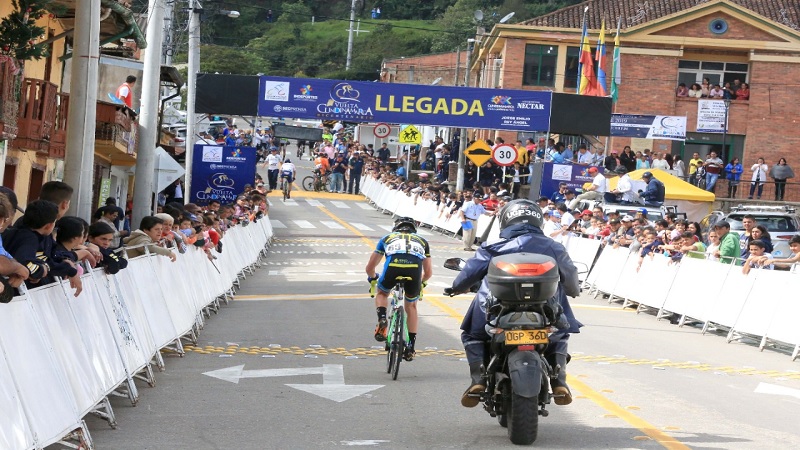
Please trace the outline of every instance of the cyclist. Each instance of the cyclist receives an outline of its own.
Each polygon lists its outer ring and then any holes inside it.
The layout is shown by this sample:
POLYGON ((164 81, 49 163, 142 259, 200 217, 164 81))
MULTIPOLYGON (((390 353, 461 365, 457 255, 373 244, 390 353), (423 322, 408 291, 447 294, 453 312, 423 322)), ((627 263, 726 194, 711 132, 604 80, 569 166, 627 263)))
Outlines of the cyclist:
POLYGON ((404 282, 405 298, 405 308, 408 319, 409 342, 402 357, 409 362, 413 359, 418 326, 418 319, 416 303, 427 281, 432 275, 432 263, 428 241, 416 234, 417 226, 413 218, 401 217, 395 220, 393 231, 380 239, 365 268, 370 283, 377 288, 375 301, 378 323, 375 329, 374 337, 378 341, 386 341, 388 324, 387 317, 388 295, 396 283, 395 279, 400 276, 413 278, 404 282), (386 259, 382 274, 377 274, 375 270, 384 255, 386 259))
POLYGON ((461 404, 466 407, 475 407, 479 400, 468 395, 482 392, 486 387, 482 375, 486 343, 490 340, 485 328, 488 322, 487 307, 490 292, 485 277, 491 260, 494 256, 516 253, 533 253, 546 255, 555 259, 559 267, 560 281, 555 297, 550 301, 558 331, 549 337, 550 342, 545 351, 545 356, 551 366, 561 365, 557 379, 551 382, 556 405, 566 405, 572 402, 572 397, 566 382, 566 369, 568 358, 568 345, 569 333, 579 333, 582 325, 575 317, 566 296, 577 297, 580 292, 577 270, 564 247, 542 233, 543 214, 539 206, 531 200, 519 199, 507 203, 497 214, 500 227, 500 241, 490 245, 485 245, 478 249, 476 255, 467 261, 465 266, 453 282, 452 291, 456 293, 468 292, 473 285, 480 283, 480 287, 462 322, 462 339, 470 369, 471 384, 462 397, 461 404))
POLYGON ((287 198, 290 198, 293 180, 296 178, 296 170, 295 165, 291 162, 289 158, 286 158, 284 163, 282 164, 280 176, 283 183, 288 183, 288 189, 287 198))
POLYGON ((327 186, 327 174, 329 170, 330 164, 329 160, 327 156, 324 151, 320 151, 314 161, 315 165, 315 172, 319 177, 319 181, 321 182, 321 186, 327 186))

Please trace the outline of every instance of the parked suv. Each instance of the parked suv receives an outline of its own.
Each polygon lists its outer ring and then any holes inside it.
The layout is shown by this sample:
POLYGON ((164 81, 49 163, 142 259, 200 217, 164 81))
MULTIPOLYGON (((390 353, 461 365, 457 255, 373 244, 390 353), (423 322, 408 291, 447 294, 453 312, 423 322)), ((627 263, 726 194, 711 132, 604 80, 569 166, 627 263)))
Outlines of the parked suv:
POLYGON ((705 217, 700 223, 705 235, 710 227, 720 220, 727 220, 731 226, 731 231, 736 232, 740 235, 744 233, 742 222, 745 215, 750 215, 754 216, 757 224, 765 226, 769 232, 774 248, 772 255, 779 258, 785 258, 792 254, 788 244, 789 240, 800 231, 800 217, 797 213, 795 208, 790 206, 745 206, 741 205, 732 208, 730 212, 726 214, 720 211, 716 211, 705 217))

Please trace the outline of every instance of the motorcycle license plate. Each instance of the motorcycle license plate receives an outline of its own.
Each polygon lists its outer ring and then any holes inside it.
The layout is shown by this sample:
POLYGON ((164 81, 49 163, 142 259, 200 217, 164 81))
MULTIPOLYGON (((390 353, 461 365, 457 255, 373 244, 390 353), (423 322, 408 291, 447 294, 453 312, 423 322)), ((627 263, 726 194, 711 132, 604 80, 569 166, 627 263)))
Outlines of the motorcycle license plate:
POLYGON ((548 343, 548 334, 547 330, 514 330, 510 331, 505 331, 505 345, 523 345, 546 344, 548 343))

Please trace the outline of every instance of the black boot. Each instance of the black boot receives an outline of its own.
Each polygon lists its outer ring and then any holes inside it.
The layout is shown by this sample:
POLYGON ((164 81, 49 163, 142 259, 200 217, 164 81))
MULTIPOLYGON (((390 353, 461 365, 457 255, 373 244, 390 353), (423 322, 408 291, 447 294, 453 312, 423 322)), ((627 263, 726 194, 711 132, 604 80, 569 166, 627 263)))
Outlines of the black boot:
POLYGON ((480 401, 479 396, 486 388, 485 382, 483 379, 483 371, 481 362, 475 362, 469 364, 471 380, 471 384, 462 396, 461 401, 462 406, 471 408, 477 406, 480 401))
POLYGON ((553 370, 556 370, 558 365, 558 374, 557 378, 551 380, 551 386, 555 404, 561 406, 570 404, 572 401, 572 397, 571 392, 566 382, 567 372, 566 373, 567 359, 567 355, 561 354, 555 354, 553 355, 548 355, 547 359, 553 368, 553 370))

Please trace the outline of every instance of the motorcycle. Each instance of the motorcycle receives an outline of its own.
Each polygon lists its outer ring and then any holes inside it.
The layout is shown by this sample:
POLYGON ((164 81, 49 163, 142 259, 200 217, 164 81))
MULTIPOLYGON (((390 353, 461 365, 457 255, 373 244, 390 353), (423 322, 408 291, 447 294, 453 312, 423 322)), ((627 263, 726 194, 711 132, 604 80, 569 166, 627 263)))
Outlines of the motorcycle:
MULTIPOLYGON (((557 330, 556 325, 561 316, 559 303, 553 301, 557 290, 560 278, 556 261, 548 256, 530 253, 516 253, 497 256, 491 260, 486 278, 491 293, 486 306, 489 319, 486 329, 490 337, 487 348, 484 370, 485 391, 473 395, 479 397, 489 415, 497 418, 500 425, 507 428, 509 438, 514 444, 529 445, 536 440, 538 429, 538 416, 547 417, 549 412, 546 407, 554 398, 550 382, 558 377, 561 366, 550 366, 544 355, 551 334, 557 330)), ((452 258, 445 261, 444 268, 459 271, 464 268, 465 262, 462 258, 452 258)), ((447 287, 444 294, 452 296, 458 294, 447 287)))

